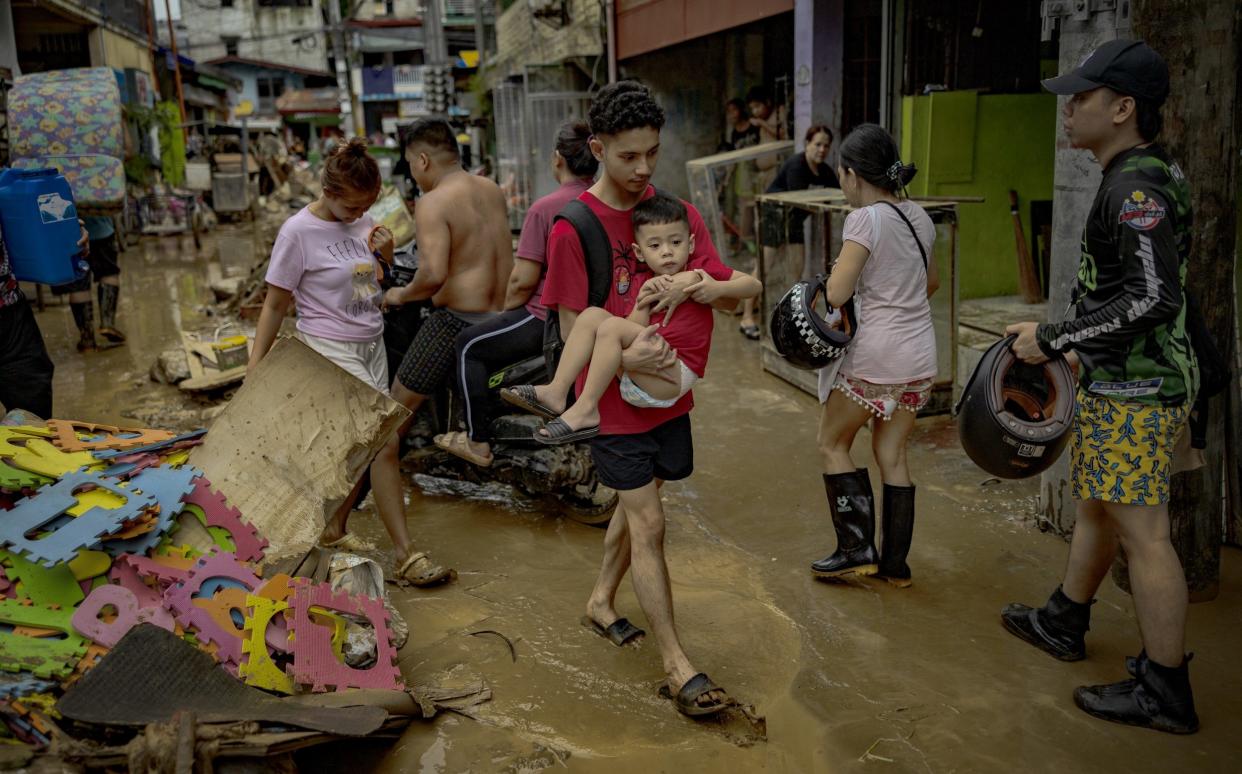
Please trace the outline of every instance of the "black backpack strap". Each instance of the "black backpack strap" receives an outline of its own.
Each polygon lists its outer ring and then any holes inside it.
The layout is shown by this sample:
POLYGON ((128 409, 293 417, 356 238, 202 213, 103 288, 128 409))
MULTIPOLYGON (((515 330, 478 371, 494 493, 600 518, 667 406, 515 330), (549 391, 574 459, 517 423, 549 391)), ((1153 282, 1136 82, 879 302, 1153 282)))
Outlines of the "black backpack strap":
POLYGON ((567 203, 553 220, 566 220, 572 225, 578 236, 582 246, 588 283, 588 306, 603 306, 607 298, 612 274, 611 259, 612 258, 608 235, 602 223, 589 206, 580 200, 576 199, 567 203))
POLYGON ((887 201, 880 202, 886 204, 892 208, 905 223, 908 227, 919 249, 925 269, 925 271, 928 267, 928 259, 926 251, 919 238, 914 226, 897 205, 887 201))

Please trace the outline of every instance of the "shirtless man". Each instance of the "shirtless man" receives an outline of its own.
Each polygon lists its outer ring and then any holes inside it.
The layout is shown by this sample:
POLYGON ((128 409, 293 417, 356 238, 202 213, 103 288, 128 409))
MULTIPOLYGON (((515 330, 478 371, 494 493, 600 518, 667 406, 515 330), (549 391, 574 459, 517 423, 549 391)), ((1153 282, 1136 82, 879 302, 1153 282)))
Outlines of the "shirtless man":
POLYGON ((419 268, 411 285, 389 289, 384 299, 388 307, 430 298, 437 309, 424 323, 401 364, 393 395, 412 409, 444 382, 453 361, 455 336, 466 327, 502 309, 513 260, 505 200, 500 188, 488 178, 470 175, 462 168, 456 140, 448 124, 441 120, 419 120, 405 129, 404 152, 413 177, 423 194, 414 210, 419 249, 419 268), (415 403, 406 399, 412 393, 415 403))

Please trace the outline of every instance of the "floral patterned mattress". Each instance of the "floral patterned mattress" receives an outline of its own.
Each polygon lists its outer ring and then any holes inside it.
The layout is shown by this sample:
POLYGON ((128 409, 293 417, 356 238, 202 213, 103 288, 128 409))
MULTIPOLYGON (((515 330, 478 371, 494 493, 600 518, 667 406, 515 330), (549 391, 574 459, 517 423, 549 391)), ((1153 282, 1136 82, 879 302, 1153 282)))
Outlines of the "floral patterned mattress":
POLYGON ((20 168, 57 167, 71 184, 77 205, 88 211, 106 211, 122 207, 125 198, 124 147, 121 99, 114 73, 110 68, 80 68, 19 76, 9 94, 9 119, 13 166, 20 168))

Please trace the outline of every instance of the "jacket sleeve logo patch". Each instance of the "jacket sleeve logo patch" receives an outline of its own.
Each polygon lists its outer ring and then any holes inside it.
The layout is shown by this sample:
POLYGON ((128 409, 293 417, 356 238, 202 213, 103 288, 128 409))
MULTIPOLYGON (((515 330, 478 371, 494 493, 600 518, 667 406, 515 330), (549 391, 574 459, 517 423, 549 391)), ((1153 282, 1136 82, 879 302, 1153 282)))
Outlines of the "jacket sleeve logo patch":
POLYGON ((1155 227, 1165 216, 1166 210, 1154 200, 1149 197, 1141 190, 1135 190, 1122 204, 1119 217, 1119 223, 1127 225, 1136 230, 1147 231, 1155 227))

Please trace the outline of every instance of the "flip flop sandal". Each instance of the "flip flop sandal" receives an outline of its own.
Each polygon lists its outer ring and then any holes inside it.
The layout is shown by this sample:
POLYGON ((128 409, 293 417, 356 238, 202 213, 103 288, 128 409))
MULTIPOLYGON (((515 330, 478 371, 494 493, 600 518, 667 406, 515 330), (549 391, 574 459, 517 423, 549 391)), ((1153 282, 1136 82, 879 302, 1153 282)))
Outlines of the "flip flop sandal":
POLYGON ((756 341, 761 338, 760 329, 758 325, 751 324, 753 325, 739 325, 739 330, 743 336, 749 340, 756 341))
POLYGON ((536 441, 545 445, 561 445, 591 438, 599 434, 599 425, 576 430, 572 429, 564 420, 558 417, 546 423, 542 429, 546 432, 535 431, 533 436, 536 441))
POLYGON ((378 550, 378 546, 360 537, 353 533, 347 532, 342 537, 332 541, 327 542, 319 541, 319 547, 321 548, 352 553, 361 553, 374 552, 378 550))
POLYGON ((710 705, 701 705, 697 703, 698 698, 712 691, 722 690, 712 682, 706 674, 698 673, 688 680, 681 688, 675 698, 667 685, 661 686, 659 693, 661 697, 673 701, 678 711, 691 718, 698 718, 705 717, 719 713, 731 705, 731 701, 727 699, 710 705))
POLYGON ((598 635, 607 639, 618 647, 624 647, 639 637, 645 636, 645 631, 635 626, 624 617, 618 618, 610 625, 605 627, 588 616, 582 616, 581 623, 598 635))
POLYGON ((416 552, 408 557, 399 567, 396 574, 397 579, 407 582, 417 587, 423 587, 438 584, 451 579, 453 571, 434 564, 425 552, 416 552), (408 573, 416 563, 424 560, 431 566, 431 570, 421 575, 410 577, 408 573))
POLYGON ((468 444, 468 438, 465 433, 459 431, 435 436, 433 441, 437 447, 451 454, 478 466, 486 468, 491 466, 494 460, 492 456, 485 457, 472 451, 468 444))
POLYGON ((506 402, 523 410, 549 420, 555 419, 559 414, 540 402, 537 398, 534 385, 520 385, 512 388, 501 388, 500 393, 501 398, 506 402))

